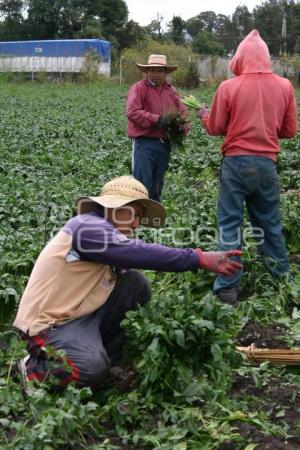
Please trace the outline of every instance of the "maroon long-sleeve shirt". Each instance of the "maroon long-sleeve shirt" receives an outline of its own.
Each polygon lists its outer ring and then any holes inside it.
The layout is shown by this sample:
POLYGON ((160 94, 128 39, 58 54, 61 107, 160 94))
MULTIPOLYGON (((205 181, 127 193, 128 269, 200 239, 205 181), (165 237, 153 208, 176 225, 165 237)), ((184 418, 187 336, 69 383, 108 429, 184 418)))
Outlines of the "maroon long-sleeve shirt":
POLYGON ((166 138, 166 130, 158 127, 159 116, 179 111, 185 120, 188 116, 188 110, 182 103, 174 87, 165 82, 161 87, 156 85, 145 79, 134 84, 129 91, 127 100, 126 113, 128 120, 128 136, 132 138, 143 137, 147 137, 166 138))

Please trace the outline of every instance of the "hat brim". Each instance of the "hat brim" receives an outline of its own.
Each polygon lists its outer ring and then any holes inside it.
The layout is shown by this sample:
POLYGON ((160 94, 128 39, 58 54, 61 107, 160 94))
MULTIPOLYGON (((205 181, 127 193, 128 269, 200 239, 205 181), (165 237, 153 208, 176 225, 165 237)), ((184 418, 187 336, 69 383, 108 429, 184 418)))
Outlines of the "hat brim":
POLYGON ((137 68, 143 72, 147 72, 148 69, 152 67, 158 68, 156 67, 163 68, 166 70, 166 73, 170 73, 174 71, 179 67, 177 66, 172 66, 156 64, 151 64, 149 65, 136 63, 137 68))
POLYGON ((140 198, 135 199, 127 197, 116 197, 109 195, 104 195, 97 197, 79 197, 75 203, 77 211, 77 214, 84 214, 92 211, 95 204, 96 203, 106 208, 118 208, 129 204, 133 202, 138 202, 142 205, 144 209, 144 213, 141 219, 141 226, 148 227, 159 228, 164 226, 166 217, 166 210, 160 203, 150 199, 140 198))

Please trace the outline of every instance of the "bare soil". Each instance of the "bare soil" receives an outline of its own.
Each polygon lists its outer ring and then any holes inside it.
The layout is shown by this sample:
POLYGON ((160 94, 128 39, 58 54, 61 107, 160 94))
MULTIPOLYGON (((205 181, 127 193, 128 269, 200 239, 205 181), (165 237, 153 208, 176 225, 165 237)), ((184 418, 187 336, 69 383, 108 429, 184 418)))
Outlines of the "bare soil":
MULTIPOLYGON (((234 379, 230 393, 231 397, 241 400, 246 399, 251 408, 250 412, 262 411, 266 413, 271 423, 278 425, 285 426, 287 432, 288 438, 281 436, 267 436, 254 424, 243 422, 235 422, 240 435, 245 438, 245 443, 256 443, 259 445, 254 450, 300 450, 300 391, 293 385, 278 378, 273 377, 265 382, 255 384, 255 381, 251 375, 242 376, 237 374, 234 379)), ((256 347, 281 348, 288 348, 283 338, 286 330, 284 326, 277 324, 263 326, 250 321, 240 333, 237 339, 237 344, 247 346, 254 343, 256 347)), ((226 442, 217 450, 235 450, 246 447, 231 442, 226 442)))
POLYGON ((257 324, 253 321, 249 321, 244 327, 239 334, 237 338, 238 345, 243 346, 248 346, 254 343, 256 347, 265 348, 280 348, 282 349, 287 348, 287 344, 284 338, 287 333, 287 329, 284 325, 278 324, 265 325, 257 324))

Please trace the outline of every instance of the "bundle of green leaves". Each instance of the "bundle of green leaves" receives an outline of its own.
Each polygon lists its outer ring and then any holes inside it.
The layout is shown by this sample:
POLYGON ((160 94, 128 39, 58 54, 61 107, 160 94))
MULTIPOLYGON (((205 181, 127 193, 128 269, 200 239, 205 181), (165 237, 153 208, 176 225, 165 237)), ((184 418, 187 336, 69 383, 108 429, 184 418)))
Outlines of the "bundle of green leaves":
POLYGON ((199 100, 194 96, 192 95, 187 95, 189 96, 184 96, 182 100, 182 104, 183 102, 188 108, 195 109, 197 110, 201 108, 201 104, 199 100))
POLYGON ((186 135, 186 132, 187 120, 183 118, 179 112, 173 112, 168 115, 170 119, 167 129, 167 136, 172 146, 176 147, 180 147, 179 148, 183 146, 183 141, 186 135))

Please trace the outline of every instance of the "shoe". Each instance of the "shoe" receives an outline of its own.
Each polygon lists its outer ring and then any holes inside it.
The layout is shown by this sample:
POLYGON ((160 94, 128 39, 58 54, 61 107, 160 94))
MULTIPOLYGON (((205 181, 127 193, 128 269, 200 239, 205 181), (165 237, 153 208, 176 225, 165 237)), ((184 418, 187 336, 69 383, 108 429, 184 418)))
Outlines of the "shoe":
POLYGON ((32 395, 33 391, 32 387, 29 387, 29 380, 27 374, 26 367, 26 363, 30 357, 30 355, 29 355, 17 361, 17 366, 19 374, 21 378, 22 386, 22 390, 25 397, 32 395))
POLYGON ((238 288, 236 285, 235 287, 227 288, 223 288, 218 291, 217 292, 216 294, 221 302, 224 303, 234 306, 238 303, 238 288))

